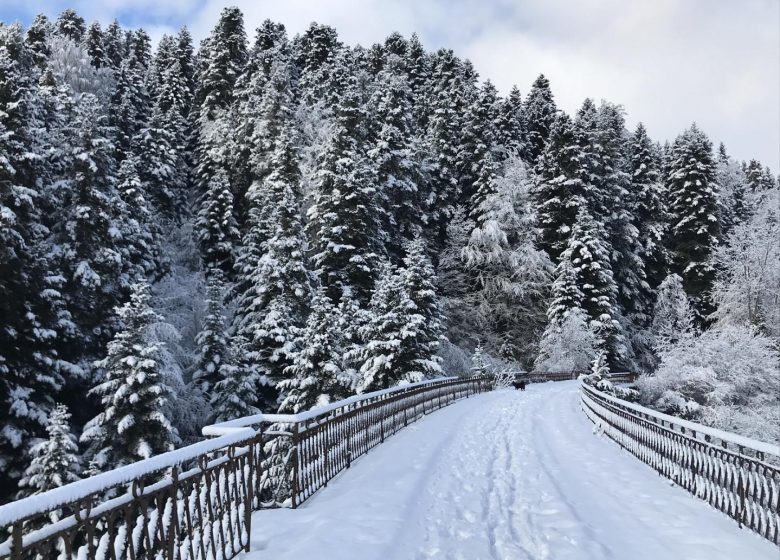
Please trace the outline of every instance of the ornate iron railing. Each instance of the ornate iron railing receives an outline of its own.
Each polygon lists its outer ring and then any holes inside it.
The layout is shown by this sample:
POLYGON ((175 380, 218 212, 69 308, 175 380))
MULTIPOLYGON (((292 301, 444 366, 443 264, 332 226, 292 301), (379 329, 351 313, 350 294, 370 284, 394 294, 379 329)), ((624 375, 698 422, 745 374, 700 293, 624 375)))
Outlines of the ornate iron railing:
POLYGON ((737 521, 739 525, 747 527, 776 544, 780 544, 780 447, 752 440, 666 415, 622 400, 602 392, 583 382, 581 386, 581 406, 588 418, 608 436, 622 447, 666 477, 737 521))
POLYGON ((364 454, 396 432, 426 414, 443 407, 459 399, 493 389, 494 378, 487 376, 466 378, 450 378, 420 383, 351 398, 320 409, 298 415, 262 415, 252 416, 208 427, 204 431, 204 435, 223 435, 234 429, 250 426, 257 427, 272 437, 265 446, 267 458, 262 496, 263 505, 267 507, 288 505, 295 508, 340 472, 349 467, 354 459, 364 454), (262 424, 270 424, 270 428, 264 428, 262 424))
POLYGON ((21 559, 129 559, 152 558, 205 560, 229 559, 248 549, 254 488, 253 480, 262 448, 259 434, 247 429, 217 439, 201 442, 0 507, 0 528, 11 537, 0 545, 0 558, 21 559))
POLYGON ((295 415, 258 415, 204 428, 204 435, 216 437, 0 507, 0 533, 9 537, 0 544, 0 560, 56 559, 121 560, 155 559, 178 560, 230 560, 249 547, 252 510, 285 504, 295 507, 361 455, 409 423, 460 398, 492 389, 493 379, 489 377, 447 378, 358 396, 307 413, 295 415))

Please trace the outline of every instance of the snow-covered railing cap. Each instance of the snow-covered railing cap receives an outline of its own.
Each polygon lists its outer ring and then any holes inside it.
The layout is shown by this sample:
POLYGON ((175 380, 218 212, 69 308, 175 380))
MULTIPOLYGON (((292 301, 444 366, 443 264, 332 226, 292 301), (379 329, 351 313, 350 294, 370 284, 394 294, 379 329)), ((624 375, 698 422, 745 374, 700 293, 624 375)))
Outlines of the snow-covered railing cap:
POLYGON ((600 397, 621 407, 655 419, 686 430, 692 433, 704 435, 735 446, 749 449, 780 458, 780 445, 771 444, 707 426, 662 413, 624 400, 608 394, 586 383, 584 379, 580 381, 584 389, 595 392, 600 397))
POLYGON ((237 428, 243 428, 264 423, 301 423, 328 414, 342 408, 352 405, 358 406, 362 403, 372 403, 379 399, 386 398, 418 388, 442 384, 461 379, 457 377, 442 377, 357 395, 297 414, 280 414, 262 413, 248 416, 207 426, 202 429, 202 435, 212 437, 230 433, 237 428))
POLYGON ((143 477, 197 458, 220 449, 241 443, 255 436, 256 432, 248 428, 242 428, 217 438, 203 441, 103 473, 39 494, 0 506, 0 527, 7 526, 30 517, 42 514, 119 485, 126 484, 143 477))

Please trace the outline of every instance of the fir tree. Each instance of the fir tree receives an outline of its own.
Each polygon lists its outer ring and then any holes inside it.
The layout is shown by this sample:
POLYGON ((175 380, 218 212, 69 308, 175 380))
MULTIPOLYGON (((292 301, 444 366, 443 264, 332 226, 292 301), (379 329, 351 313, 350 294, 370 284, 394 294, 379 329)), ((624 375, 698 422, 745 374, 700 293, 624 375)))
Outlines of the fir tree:
POLYGON ((104 41, 102 29, 98 22, 94 22, 88 28, 85 40, 86 49, 90 59, 91 64, 96 68, 101 68, 105 66, 109 63, 104 48, 104 41))
MULTIPOLYGON (((79 452, 76 437, 71 433, 70 423, 71 415, 65 405, 58 404, 52 411, 48 418, 46 429, 48 437, 44 440, 32 447, 29 454, 31 461, 19 483, 20 490, 19 498, 42 493, 76 481, 80 478, 79 452)), ((56 522, 61 512, 55 511, 50 514, 50 522, 56 522)))
POLYGON ((86 25, 84 19, 79 16, 73 9, 65 9, 60 15, 56 21, 55 26, 57 33, 64 37, 71 39, 74 43, 81 43, 86 31, 86 25))
POLYGON ((221 170, 214 175, 207 185, 207 189, 201 199, 196 225, 202 258, 207 268, 219 269, 226 273, 230 271, 233 261, 233 247, 239 233, 233 210, 234 200, 227 173, 221 170))
POLYGON ((258 401, 257 388, 267 383, 263 381, 256 368, 247 361, 250 354, 248 341, 239 334, 232 337, 227 358, 219 367, 219 379, 213 389, 211 403, 214 415, 213 422, 221 422, 259 413, 257 406, 258 401))
POLYGON ((197 385, 204 395, 210 395, 219 380, 220 368, 225 362, 228 355, 228 344, 224 303, 225 287, 222 276, 218 271, 214 271, 209 277, 206 295, 206 313, 202 328, 198 334, 195 341, 199 348, 199 355, 193 373, 193 383, 197 385))
POLYGON ((373 176, 362 147, 364 110, 357 78, 348 71, 346 59, 342 59, 336 70, 344 79, 343 93, 333 115, 334 130, 317 163, 317 182, 312 205, 308 212, 309 221, 307 225, 309 237, 313 251, 313 265, 331 300, 338 301, 344 293, 363 302, 367 301, 373 284, 374 264, 381 249, 379 236, 381 211, 377 207, 377 194, 373 176))
POLYGON ((711 256, 718 243, 720 232, 712 151, 712 146, 706 135, 694 125, 676 139, 671 149, 667 187, 669 192, 671 221, 669 245, 671 260, 671 270, 681 276, 686 290, 698 315, 697 322, 702 325, 713 309, 709 294, 715 274, 711 261, 711 256))
POLYGON ((345 378, 342 368, 342 354, 339 310, 333 304, 322 288, 316 292, 311 304, 311 311, 297 344, 298 350, 291 364, 285 371, 287 378, 279 383, 279 389, 285 396, 279 408, 280 413, 298 413, 345 398, 350 394, 351 387, 345 384, 345 378))
POLYGON ((549 82, 544 75, 540 75, 534 82, 526 98, 523 108, 524 127, 528 138, 528 156, 531 163, 535 163, 543 152, 552 132, 552 128, 556 118, 557 108, 554 101, 549 82))
POLYGON ((85 425, 80 441, 90 444, 89 453, 96 467, 104 471, 121 466, 171 450, 179 437, 168 417, 168 405, 173 393, 162 370, 163 346, 153 335, 153 326, 162 319, 150 306, 149 286, 144 283, 134 284, 129 302, 119 307, 116 312, 123 326, 108 346, 108 356, 95 364, 104 371, 104 380, 88 392, 100 400, 100 413, 85 425))
POLYGON ((502 147, 505 158, 520 157, 527 157, 526 132, 524 127, 523 106, 520 92, 517 86, 513 86, 508 96, 499 103, 497 126, 497 134, 498 144, 502 147))
POLYGON ((38 14, 27 29, 25 36, 25 42, 29 49, 36 63, 39 67, 43 67, 51 53, 49 42, 53 27, 48 18, 42 14, 38 14))

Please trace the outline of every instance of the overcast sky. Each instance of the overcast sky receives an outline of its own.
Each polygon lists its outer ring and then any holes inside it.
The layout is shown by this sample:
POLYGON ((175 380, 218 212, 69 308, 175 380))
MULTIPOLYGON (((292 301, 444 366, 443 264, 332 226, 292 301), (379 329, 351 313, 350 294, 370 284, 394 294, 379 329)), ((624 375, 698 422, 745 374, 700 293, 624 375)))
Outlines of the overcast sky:
POLYGON ((261 0, 0 0, 0 20, 29 22, 39 11, 53 17, 66 7, 74 7, 88 20, 96 19, 104 23, 116 17, 126 26, 143 26, 155 38, 186 23, 197 40, 206 35, 213 26, 223 5, 238 5, 244 12, 249 36, 266 17, 284 23, 292 35, 303 30, 312 20, 335 26, 344 43, 370 45, 396 30, 406 35, 416 31, 428 49, 447 47, 472 60, 481 77, 491 79, 503 93, 516 83, 524 94, 539 72, 549 77, 558 105, 573 113, 585 97, 609 100, 624 105, 630 127, 643 120, 654 139, 672 139, 695 120, 716 144, 722 140, 731 154, 740 159, 759 158, 777 173, 780 168, 780 0, 261 0))

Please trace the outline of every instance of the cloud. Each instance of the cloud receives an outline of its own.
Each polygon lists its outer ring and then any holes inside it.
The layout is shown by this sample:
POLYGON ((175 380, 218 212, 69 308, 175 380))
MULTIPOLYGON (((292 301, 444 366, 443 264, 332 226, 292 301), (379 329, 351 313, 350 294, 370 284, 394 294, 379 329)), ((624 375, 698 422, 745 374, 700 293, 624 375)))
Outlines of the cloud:
POLYGON ((740 159, 755 157, 780 170, 780 2, 773 0, 655 0, 648 2, 617 0, 283 0, 105 0, 98 2, 83 0, 3 0, 0 20, 7 14, 23 17, 41 10, 53 16, 66 5, 74 5, 86 18, 107 21, 117 15, 125 25, 144 25, 154 38, 187 23, 197 40, 208 34, 224 5, 238 5, 244 12, 249 36, 266 17, 284 23, 292 34, 303 31, 312 20, 335 26, 344 43, 368 45, 383 40, 391 31, 417 32, 428 49, 447 47, 472 60, 483 78, 489 78, 504 92, 515 83, 525 92, 539 72, 549 76, 557 101, 566 111, 575 111, 585 97, 602 98, 625 105, 630 126, 642 120, 656 140, 672 139, 695 120, 715 142, 724 141, 731 154, 740 159))

